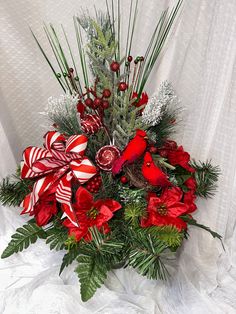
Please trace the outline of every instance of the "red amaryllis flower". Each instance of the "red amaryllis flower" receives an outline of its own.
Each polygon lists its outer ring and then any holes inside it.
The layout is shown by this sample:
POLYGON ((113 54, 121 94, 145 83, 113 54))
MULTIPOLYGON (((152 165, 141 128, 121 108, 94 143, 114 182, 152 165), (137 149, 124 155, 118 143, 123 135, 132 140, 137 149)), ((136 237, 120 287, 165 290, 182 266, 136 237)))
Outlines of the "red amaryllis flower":
POLYGON ((148 96, 146 92, 143 92, 140 98, 138 99, 138 94, 137 92, 133 92, 132 98, 135 99, 137 99, 134 103, 135 107, 139 107, 143 105, 146 105, 148 102, 148 96))
POLYGON ((89 232, 89 227, 95 226, 104 233, 109 233, 110 229, 107 222, 113 217, 113 213, 121 208, 121 204, 112 199, 98 200, 94 201, 92 194, 88 192, 85 188, 81 187, 80 186, 75 195, 76 202, 73 206, 75 211, 79 227, 77 227, 67 218, 63 223, 69 230, 69 235, 74 235, 77 241, 81 240, 83 238, 87 241, 91 240, 91 236, 89 232))
POLYGON ((196 196, 193 190, 191 190, 187 192, 184 195, 184 204, 187 205, 188 208, 187 213, 191 213, 195 211, 197 208, 197 207, 194 202, 196 198, 196 196))
POLYGON ((153 225, 160 226, 171 225, 176 227, 180 232, 182 229, 186 229, 187 225, 179 216, 185 213, 188 209, 187 205, 181 202, 182 196, 183 194, 180 188, 176 187, 164 190, 160 197, 150 194, 147 207, 148 217, 142 218, 141 223, 141 227, 148 227, 153 225))
POLYGON ((192 177, 191 177, 184 182, 184 183, 187 187, 188 189, 193 190, 195 191, 197 186, 196 180, 192 177))
POLYGON ((189 165, 190 157, 189 153, 185 152, 182 146, 179 146, 176 150, 172 150, 168 152, 168 156, 167 157, 170 163, 175 166, 175 165, 179 165, 183 168, 190 172, 195 172, 195 169, 193 168, 189 165))
POLYGON ((52 217, 54 215, 57 213, 57 206, 55 196, 55 194, 50 194, 52 195, 42 195, 42 196, 38 201, 34 207, 34 210, 32 214, 34 214, 37 225, 40 226, 46 225, 52 217))

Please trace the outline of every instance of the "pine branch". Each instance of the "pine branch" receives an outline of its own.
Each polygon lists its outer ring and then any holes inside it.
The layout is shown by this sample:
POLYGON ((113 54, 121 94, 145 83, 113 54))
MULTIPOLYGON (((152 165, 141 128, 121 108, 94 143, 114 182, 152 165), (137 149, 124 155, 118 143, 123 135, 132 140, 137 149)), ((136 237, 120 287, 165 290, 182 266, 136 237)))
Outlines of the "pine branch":
POLYGON ((217 182, 220 174, 220 170, 219 166, 214 166, 212 165, 210 160, 205 162, 197 161, 194 160, 190 162, 192 166, 196 171, 194 174, 195 179, 197 183, 197 187, 196 194, 201 197, 208 198, 209 196, 209 198, 213 197, 217 190, 217 182))
POLYGON ((12 206, 19 206, 25 197, 25 196, 31 192, 31 186, 32 188, 34 182, 30 180, 26 179, 22 179, 18 176, 16 175, 12 175, 12 176, 4 178, 0 184, 0 201, 5 207, 5 205, 12 206))
POLYGON ((184 235, 181 231, 180 233, 179 230, 173 226, 169 225, 165 226, 163 226, 161 227, 155 226, 147 228, 142 228, 140 231, 147 235, 149 235, 149 234, 153 237, 155 237, 163 242, 169 247, 176 248, 180 246, 184 237, 184 235))
POLYGON ((128 264, 136 269, 138 273, 150 279, 155 279, 159 278, 163 280, 167 279, 168 271, 166 267, 161 257, 164 252, 168 247, 166 244, 155 236, 153 236, 149 233, 148 235, 143 232, 135 230, 136 231, 131 231, 130 236, 132 240, 131 245, 131 251, 130 249, 128 264))
POLYGON ((53 123, 56 129, 62 134, 69 136, 77 134, 81 134, 80 122, 80 118, 77 112, 77 108, 76 106, 78 102, 78 98, 76 94, 71 95, 67 93, 59 98, 55 98, 51 97, 48 101, 48 105, 45 113, 48 117, 53 123))
POLYGON ((16 229, 16 233, 12 235, 11 240, 1 256, 1 258, 6 258, 10 256, 15 253, 20 252, 24 249, 28 248, 30 244, 31 244, 35 243, 38 238, 46 239, 46 234, 44 230, 36 224, 34 223, 29 223, 21 227, 16 229))

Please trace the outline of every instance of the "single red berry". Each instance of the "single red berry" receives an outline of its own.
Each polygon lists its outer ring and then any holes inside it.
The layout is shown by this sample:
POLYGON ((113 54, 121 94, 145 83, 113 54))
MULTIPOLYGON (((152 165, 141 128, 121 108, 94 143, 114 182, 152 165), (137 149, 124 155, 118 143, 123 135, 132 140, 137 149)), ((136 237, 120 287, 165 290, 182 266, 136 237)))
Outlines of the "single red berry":
POLYGON ((121 183, 125 184, 129 181, 128 180, 126 176, 122 176, 120 179, 121 183))
POLYGON ((85 101, 85 105, 89 107, 93 106, 93 100, 91 98, 87 98, 85 101))
POLYGON ((69 72, 73 73, 75 71, 73 70, 75 69, 71 68, 70 67, 69 72))
POLYGON ((158 152, 158 148, 154 146, 150 146, 149 148, 149 152, 153 154, 156 154, 158 152))
POLYGON ((130 54, 127 59, 130 63, 133 59, 133 58, 130 54))
POLYGON ((103 109, 107 109, 109 106, 109 102, 106 100, 105 99, 102 103, 102 105, 103 109))
POLYGON ((117 61, 113 61, 110 65, 110 67, 111 71, 116 72, 120 69, 120 65, 117 61))
POLYGON ((118 89, 121 91, 125 91, 128 87, 128 85, 124 82, 120 82, 118 86, 118 89))
POLYGON ((111 91, 108 89, 104 89, 103 92, 103 97, 105 98, 109 98, 111 95, 111 91))
POLYGON ((142 55, 140 58, 140 61, 144 61, 144 57, 142 55))
POLYGON ((95 109, 99 107, 102 103, 102 102, 101 98, 98 98, 98 97, 94 99, 93 104, 93 108, 95 108, 95 109))

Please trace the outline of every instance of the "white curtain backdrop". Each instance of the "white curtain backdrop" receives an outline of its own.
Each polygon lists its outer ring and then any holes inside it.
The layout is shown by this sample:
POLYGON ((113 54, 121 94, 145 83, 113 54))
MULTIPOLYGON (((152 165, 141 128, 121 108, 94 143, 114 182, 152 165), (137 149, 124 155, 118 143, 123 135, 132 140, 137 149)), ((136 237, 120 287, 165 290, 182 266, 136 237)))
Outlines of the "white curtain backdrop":
MULTIPOLYGON (((190 237, 181 250, 170 282, 166 283, 150 281, 138 275, 132 270, 116 270, 110 274, 105 286, 98 290, 94 298, 85 304, 80 300, 78 279, 73 272, 74 263, 59 277, 58 272, 63 254, 51 251, 41 240, 24 252, 0 261, 0 314, 72 314, 76 313, 131 314, 183 314, 236 313, 236 159, 236 33, 236 0, 184 0, 185 4, 161 61, 151 79, 148 92, 154 92, 162 80, 167 79, 171 81, 180 97, 185 110, 183 127, 177 136, 178 141, 197 159, 205 160, 211 158, 213 163, 220 165, 222 172, 219 184, 219 191, 214 199, 198 202, 199 209, 195 216, 198 220, 220 233, 224 238, 225 252, 219 242, 203 231, 190 228, 190 237)), ((72 16, 80 11, 81 6, 93 10, 94 3, 97 7, 105 8, 105 1, 85 0, 0 0, 1 8, 1 45, 0 142, 0 178, 14 171, 16 164, 20 161, 22 150, 29 145, 41 145, 47 122, 37 113, 44 110, 49 95, 59 96, 62 92, 32 38, 29 28, 30 25, 51 56, 42 27, 43 21, 53 23, 59 27, 61 22, 65 27, 70 39, 74 38, 72 16)), ((142 54, 161 10, 170 4, 170 1, 158 0, 140 0, 139 16, 133 54, 142 54)), ((15 229, 28 218, 19 216, 19 210, 14 208, 0 208, 0 252, 5 247, 15 229)), ((129 1, 122 0, 123 25, 126 25, 129 1)))

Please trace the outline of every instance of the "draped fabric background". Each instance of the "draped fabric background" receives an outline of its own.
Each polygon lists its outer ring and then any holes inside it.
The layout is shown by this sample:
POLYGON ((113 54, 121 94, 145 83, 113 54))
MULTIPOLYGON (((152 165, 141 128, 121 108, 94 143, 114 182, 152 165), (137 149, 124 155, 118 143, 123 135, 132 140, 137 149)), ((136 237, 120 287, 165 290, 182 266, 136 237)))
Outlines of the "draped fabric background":
MULTIPOLYGON (((195 158, 205 160, 210 157, 214 163, 221 166, 222 174, 219 184, 219 191, 214 199, 207 201, 202 200, 198 202, 199 209, 195 217, 221 234, 224 238, 225 252, 220 243, 205 232, 191 227, 189 240, 179 254, 176 270, 172 272, 172 280, 167 283, 150 281, 138 275, 132 270, 117 270, 110 274, 105 286, 100 289, 92 300, 84 304, 80 301, 78 279, 73 272, 74 264, 59 277, 58 272, 63 253, 51 252, 44 243, 39 241, 25 252, 0 261, 0 313, 9 314, 52 314, 90 313, 117 314, 190 313, 196 314, 215 313, 236 313, 236 169, 236 104, 236 4, 235 0, 185 0, 185 4, 161 61, 151 79, 148 92, 153 93, 162 80, 169 79, 173 84, 182 101, 185 110, 183 126, 176 137, 195 158)), ((42 28, 43 21, 53 23, 59 27, 62 22, 70 38, 74 39, 72 16, 80 11, 80 7, 92 9, 94 4, 105 9, 105 1, 71 0, 6 0, 1 0, 1 64, 0 143, 0 176, 2 177, 14 171, 16 164, 20 160, 22 149, 28 145, 41 145, 47 122, 37 113, 43 110, 50 95, 57 96, 62 93, 31 36, 28 26, 30 25, 45 48, 48 47, 42 28)), ((142 54, 160 11, 168 5, 171 1, 157 0, 140 0, 139 16, 133 54, 142 54)), ((19 210, 11 208, 0 208, 0 251, 5 247, 16 227, 22 224, 28 217, 19 217, 19 210)), ((122 0, 123 26, 127 20, 129 1, 122 0)))

